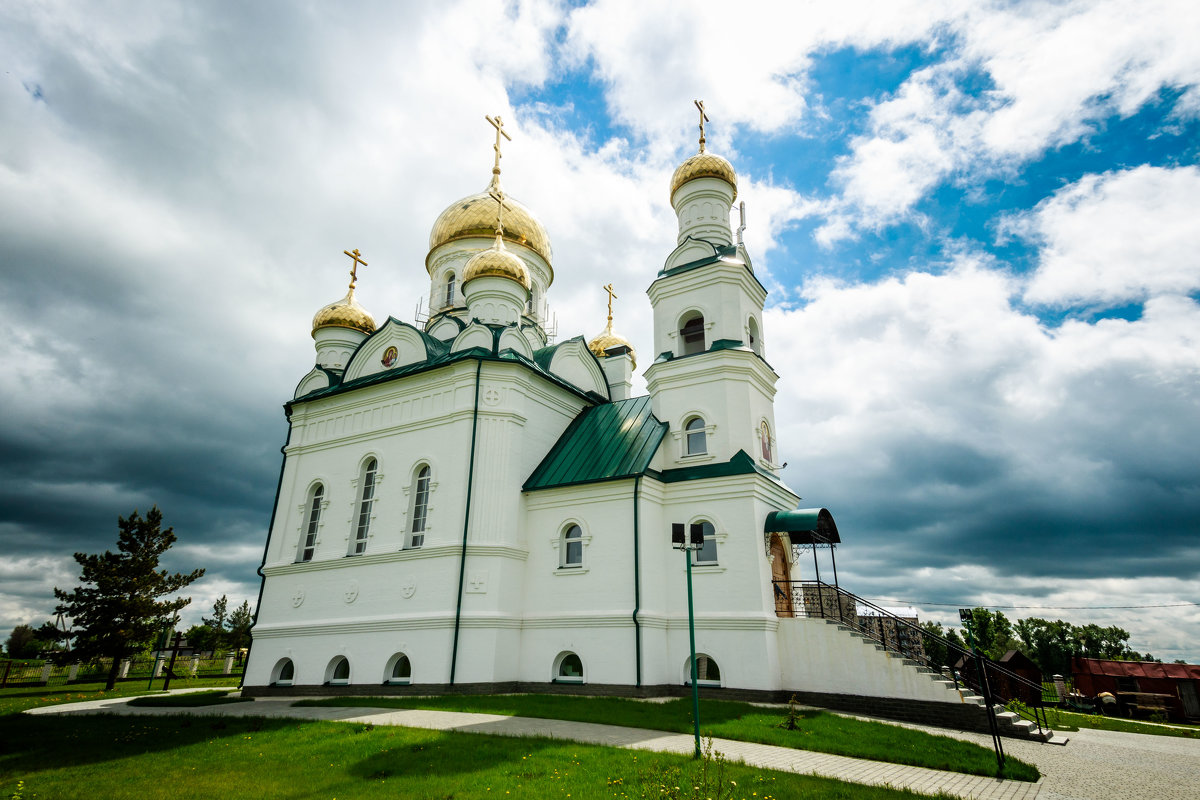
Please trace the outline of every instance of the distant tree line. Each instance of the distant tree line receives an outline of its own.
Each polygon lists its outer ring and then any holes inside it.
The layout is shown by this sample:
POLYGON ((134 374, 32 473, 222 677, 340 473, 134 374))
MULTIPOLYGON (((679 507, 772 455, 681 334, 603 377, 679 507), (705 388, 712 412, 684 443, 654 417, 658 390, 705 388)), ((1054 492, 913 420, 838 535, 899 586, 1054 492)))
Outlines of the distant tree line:
MULTIPOLYGON (((987 657, 997 661, 1009 650, 1020 651, 1038 665, 1046 678, 1054 674, 1069 675, 1072 656, 1112 660, 1143 661, 1159 661, 1151 653, 1139 653, 1128 645, 1131 633, 1117 626, 1102 627, 1093 623, 1080 626, 1061 620, 1049 620, 1033 617, 1011 621, 1001 612, 976 607, 971 612, 971 626, 975 644, 987 657)), ((951 666, 958 659, 945 644, 926 638, 926 654, 941 666, 951 666)), ((937 635, 962 648, 967 648, 965 633, 956 628, 944 628, 939 623, 927 622, 921 625, 928 632, 937 635)))
POLYGON ((201 624, 194 625, 185 632, 184 636, 189 646, 199 651, 238 651, 248 646, 250 641, 250 629, 253 619, 248 600, 229 613, 227 596, 224 595, 214 603, 212 618, 202 618, 201 624))

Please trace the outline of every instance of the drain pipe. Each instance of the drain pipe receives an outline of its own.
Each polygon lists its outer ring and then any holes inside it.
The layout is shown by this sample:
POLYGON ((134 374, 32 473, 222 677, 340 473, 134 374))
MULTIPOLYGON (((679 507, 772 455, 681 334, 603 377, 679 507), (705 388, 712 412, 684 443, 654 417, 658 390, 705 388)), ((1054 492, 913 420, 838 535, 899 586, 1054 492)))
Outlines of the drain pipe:
POLYGON ((633 490, 633 542, 634 564, 634 600, 635 604, 632 616, 635 629, 636 671, 636 686, 641 687, 643 682, 642 673, 642 637, 639 617, 640 609, 640 557, 639 534, 639 496, 641 474, 635 476, 633 490))
POLYGON ((454 629, 449 684, 455 684, 457 653, 460 631, 466 556, 473 482, 474 458, 476 443, 479 403, 480 376, 483 360, 478 359, 476 372, 470 453, 468 465, 468 475, 463 534, 454 629))
MULTIPOLYGON (((285 442, 281 449, 282 457, 277 486, 275 500, 270 519, 267 538, 264 548, 262 561, 256 572, 261 578, 258 598, 250 631, 256 626, 261 607, 263 593, 265 588, 265 578, 263 571, 267 561, 273 528, 277 513, 287 459, 287 448, 290 443, 292 428, 291 413, 287 414, 288 430, 285 442)), ((253 647, 253 634, 247 647, 247 653, 238 687, 239 691, 244 687, 245 677, 248 672, 249 662, 253 647)))

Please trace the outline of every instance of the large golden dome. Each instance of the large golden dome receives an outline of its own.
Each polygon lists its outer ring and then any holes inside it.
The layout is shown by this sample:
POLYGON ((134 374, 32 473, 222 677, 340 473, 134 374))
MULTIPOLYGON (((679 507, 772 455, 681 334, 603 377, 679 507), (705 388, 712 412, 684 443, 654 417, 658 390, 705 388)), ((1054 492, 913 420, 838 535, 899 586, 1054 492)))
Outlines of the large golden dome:
POLYGON ((376 326, 374 319, 357 301, 354 296, 354 290, 352 286, 345 297, 320 309, 313 318, 312 329, 313 336, 321 328, 339 327, 357 330, 369 335, 375 332, 376 326))
POLYGON ((675 171, 671 181, 670 195, 672 199, 676 191, 686 183, 697 178, 710 177, 724 180, 734 188, 734 201, 737 195, 737 177, 733 166, 724 158, 711 152, 701 151, 684 161, 675 171))
POLYGON ((486 276, 494 276, 507 278, 520 284, 528 291, 531 287, 531 278, 523 260, 505 248, 502 238, 497 234, 494 246, 475 254, 466 263, 462 276, 463 285, 475 278, 486 276))
MULTIPOLYGON (((494 180, 488 190, 468 196, 450 205, 439 215, 432 228, 429 241, 430 251, 450 241, 467 238, 487 238, 493 235, 496 227, 497 203, 490 191, 498 188, 498 182, 494 180)), ((510 242, 523 245, 537 253, 550 265, 552 261, 552 252, 548 235, 545 229, 528 208, 508 195, 504 195, 503 237, 510 242)))

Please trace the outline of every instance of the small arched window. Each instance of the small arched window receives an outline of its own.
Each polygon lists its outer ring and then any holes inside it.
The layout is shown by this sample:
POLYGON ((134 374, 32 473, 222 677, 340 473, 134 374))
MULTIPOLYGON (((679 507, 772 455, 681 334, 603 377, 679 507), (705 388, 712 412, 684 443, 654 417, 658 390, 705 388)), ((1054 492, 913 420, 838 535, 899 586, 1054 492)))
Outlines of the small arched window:
POLYGON ((285 686, 291 686, 294 678, 294 665, 291 659, 284 658, 277 663, 273 670, 272 685, 285 686))
POLYGON ((376 458, 371 458, 363 466, 360 483, 361 485, 358 514, 354 537, 350 553, 354 555, 359 555, 365 552, 372 515, 378 464, 376 458))
POLYGON ((693 551, 693 563, 698 565, 705 564, 714 564, 718 563, 717 554, 717 542, 715 534, 715 528, 711 522, 701 520, 700 524, 702 528, 704 537, 704 542, 701 548, 693 551))
POLYGON ((350 675, 350 666, 347 658, 343 656, 337 656, 330 664, 327 669, 327 679, 326 683, 330 685, 345 685, 349 683, 350 675))
POLYGON ((449 307, 453 306, 455 302, 455 273, 452 271, 447 274, 445 287, 444 306, 449 307))
POLYGON ((681 346, 681 355, 686 355, 703 352, 705 348, 704 319, 702 315, 697 314, 685 320, 679 331, 681 346))
POLYGON ((307 518, 297 558, 299 562, 307 562, 312 560, 315 552, 315 546, 320 520, 324 492, 323 485, 318 483, 312 490, 310 501, 307 505, 307 518))
MULTIPOLYGON (((721 686, 721 674, 717 662, 706 654, 696 654, 697 686, 721 686)), ((685 662, 685 685, 691 685, 691 658, 685 662)))
POLYGON ((582 531, 579 525, 571 524, 564 530, 560 549, 561 557, 560 568, 582 568, 583 552, 582 531))
POLYGON ((704 419, 700 417, 694 417, 685 424, 686 450, 686 455, 699 455, 707 453, 706 436, 706 428, 704 419))
POLYGON ((411 683, 411 663, 408 657, 402 653, 397 655, 394 660, 385 683, 396 685, 407 685, 411 683))
POLYGON ((748 344, 754 353, 761 355, 761 343, 758 323, 754 317, 750 317, 748 323, 748 344))
POLYGON ((409 546, 413 548, 420 548, 423 544, 428 514, 431 473, 429 465, 423 465, 418 471, 414 480, 412 495, 411 531, 409 546))
POLYGON ((581 660, 577 654, 568 652, 561 655, 559 658, 554 682, 565 683, 582 683, 584 678, 582 664, 581 660))
POLYGON ((772 451, 770 429, 768 424, 765 420, 760 423, 759 435, 762 457, 766 462, 771 462, 772 455, 772 451))

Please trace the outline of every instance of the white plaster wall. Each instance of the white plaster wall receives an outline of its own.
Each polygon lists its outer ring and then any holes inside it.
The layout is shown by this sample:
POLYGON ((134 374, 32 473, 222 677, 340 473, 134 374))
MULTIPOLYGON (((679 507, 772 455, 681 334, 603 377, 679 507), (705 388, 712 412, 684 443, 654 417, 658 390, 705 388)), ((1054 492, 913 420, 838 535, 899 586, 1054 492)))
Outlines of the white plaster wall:
POLYGON ((778 634, 782 688, 808 691, 955 703, 964 702, 957 690, 935 681, 934 676, 920 672, 893 656, 821 619, 780 618, 778 634))

